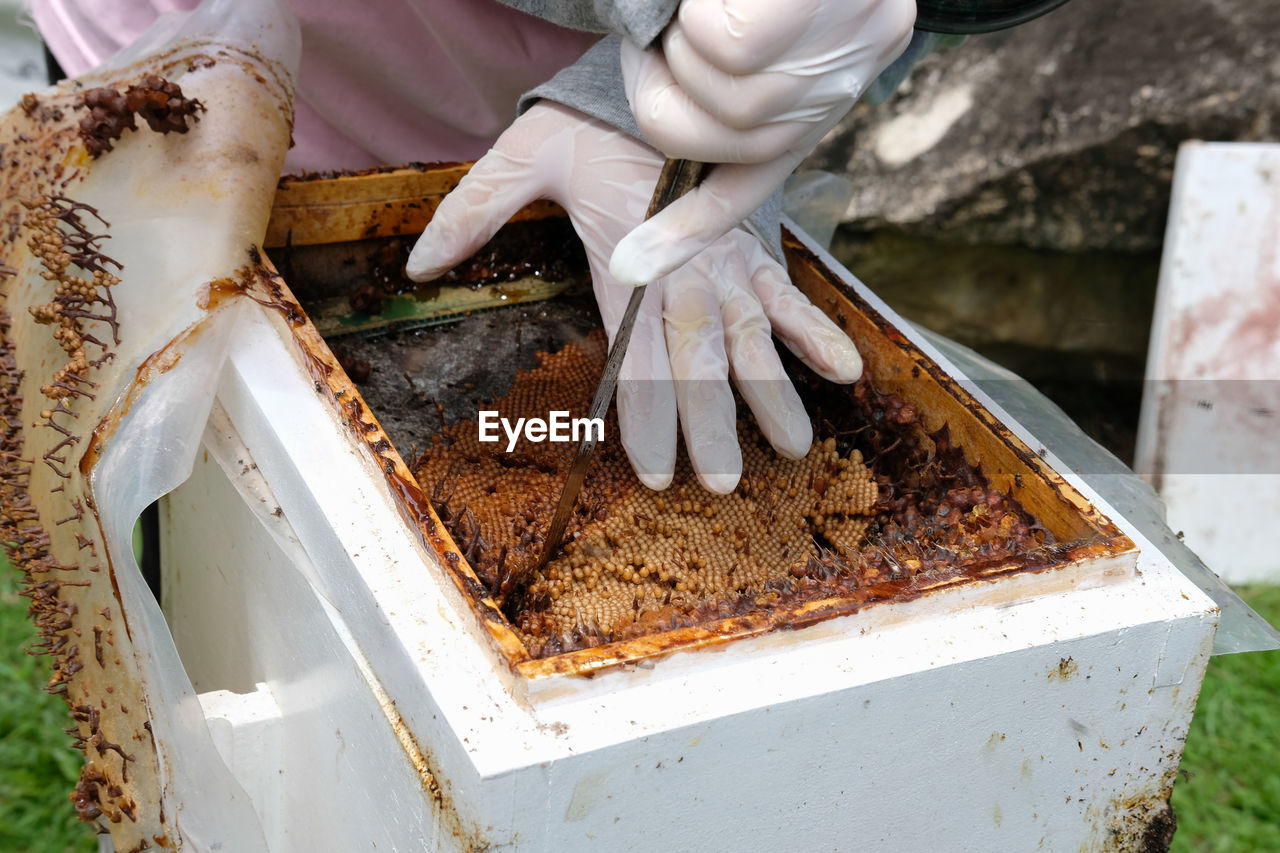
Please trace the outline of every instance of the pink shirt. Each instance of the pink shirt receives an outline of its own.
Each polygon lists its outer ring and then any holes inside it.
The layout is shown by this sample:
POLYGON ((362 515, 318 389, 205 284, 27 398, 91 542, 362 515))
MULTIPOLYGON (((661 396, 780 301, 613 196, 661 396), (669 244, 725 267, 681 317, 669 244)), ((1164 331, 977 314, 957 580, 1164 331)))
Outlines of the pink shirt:
MULTIPOLYGON (((300 20, 303 48, 297 96, 294 135, 296 144, 286 158, 285 171, 364 168, 415 161, 465 160, 480 157, 514 118, 518 96, 577 59, 600 36, 569 30, 488 0, 290 0, 300 20)), ((164 12, 194 8, 198 0, 32 0, 32 13, 50 49, 69 76, 77 76, 102 62, 131 41, 164 12)))

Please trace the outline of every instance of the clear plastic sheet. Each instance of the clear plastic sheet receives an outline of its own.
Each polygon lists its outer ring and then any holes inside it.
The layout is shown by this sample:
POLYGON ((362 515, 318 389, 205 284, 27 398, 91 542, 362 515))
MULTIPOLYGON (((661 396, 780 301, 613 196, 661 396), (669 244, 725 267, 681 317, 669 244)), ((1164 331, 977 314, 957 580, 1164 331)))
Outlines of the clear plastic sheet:
MULTIPOLYGON (((120 715, 105 701, 91 723, 118 740, 124 780, 115 778, 115 753, 87 748, 86 757, 110 775, 81 783, 91 801, 81 814, 102 810, 103 849, 136 847, 138 840, 189 850, 266 851, 259 821, 247 797, 219 756, 159 605, 145 585, 134 559, 130 535, 142 510, 190 476, 236 319, 241 311, 261 310, 236 292, 235 281, 262 237, 289 140, 293 80, 300 48, 296 22, 283 1, 207 0, 191 14, 166 16, 133 47, 90 74, 33 96, 5 117, 5 131, 28 159, 0 176, 10 195, 3 212, 12 222, 31 221, 30 204, 45 198, 72 200, 119 283, 110 288, 117 328, 100 318, 110 313, 105 303, 91 304, 84 330, 106 344, 76 385, 80 390, 53 407, 40 387, 67 356, 27 310, 50 300, 49 268, 28 252, 25 237, 5 243, 6 294, 12 325, 7 337, 22 371, 24 451, 34 460, 27 489, 49 539, 50 558, 69 567, 59 583, 79 637, 115 636, 114 653, 133 655, 118 671, 133 673, 136 683, 105 687, 120 703, 120 715), (186 133, 154 133, 141 119, 98 158, 91 158, 75 136, 84 90, 103 85, 121 91, 152 73, 181 86, 183 97, 198 99, 205 108, 186 133), (124 703, 143 705, 156 757, 147 756, 124 703), (131 797, 134 805, 124 821, 110 809, 131 797), (63 524, 67 507, 73 508, 75 524, 63 524), (109 784, 126 795, 104 794, 109 784)), ((70 675, 69 702, 97 702, 99 670, 107 671, 100 639, 96 651, 81 652, 70 675)), ((86 279, 90 269, 72 267, 72 273, 86 279)))
POLYGON ((1164 504, 1151 486, 1107 450, 1090 438, 1057 406, 1025 380, 963 346, 921 327, 916 328, 968 377, 1102 497, 1124 518, 1154 544, 1172 564, 1209 596, 1221 609, 1220 623, 1214 641, 1213 654, 1272 650, 1280 647, 1280 633, 1255 612, 1190 550, 1165 523, 1164 504))
POLYGON ((824 170, 808 170, 794 173, 785 183, 782 203, 783 212, 824 248, 829 248, 836 228, 852 200, 855 188, 853 183, 846 178, 824 170))
POLYGON ((265 846, 258 817, 243 790, 222 761, 210 737, 201 706, 180 659, 164 617, 133 560, 131 543, 134 523, 147 505, 178 486, 189 477, 195 452, 199 448, 235 317, 245 307, 238 301, 203 322, 197 339, 184 339, 174 351, 183 353, 176 367, 150 380, 135 401, 93 472, 92 483, 109 552, 113 556, 121 604, 128 616, 136 654, 143 662, 151 725, 161 757, 162 783, 166 801, 175 809, 175 824, 186 849, 265 851, 265 846))
MULTIPOLYGON (((265 173, 230 179, 244 172, 205 166, 191 169, 193 181, 179 181, 184 194, 172 197, 134 183, 133 193, 118 193, 136 174, 134 164, 120 157, 103 158, 104 169, 94 169, 84 189, 111 186, 111 194, 143 201, 127 220, 123 211, 112 222, 113 244, 138 243, 146 246, 146 281, 131 276, 118 297, 121 315, 132 325, 159 332, 137 351, 180 355, 175 366, 153 377, 140 375, 130 390, 136 394, 90 478, 108 548, 115 564, 122 605, 128 613, 138 655, 144 658, 152 728, 160 754, 165 798, 175 809, 174 824, 185 847, 197 850, 266 851, 258 816, 214 747, 199 703, 159 607, 134 563, 131 541, 134 524, 144 508, 188 479, 198 450, 237 312, 247 309, 242 299, 207 314, 196 299, 174 299, 175 293, 196 294, 217 278, 232 275, 264 233, 274 182, 263 186, 265 173), (154 255, 156 245, 174 250, 162 258, 154 255), (227 194, 223 183, 240 184, 227 194)), ((167 16, 111 64, 144 63, 150 53, 162 54, 176 44, 232 44, 296 69, 298 46, 290 13, 282 3, 208 0, 189 16, 167 16)), ((218 113, 216 122, 206 119, 199 131, 208 138, 170 167, 180 169, 216 150, 234 161, 238 135, 246 130, 218 113)), ((248 111, 252 104, 227 105, 227 109, 248 111)), ((278 150, 279 162, 272 171, 279 173, 285 150, 278 150)))

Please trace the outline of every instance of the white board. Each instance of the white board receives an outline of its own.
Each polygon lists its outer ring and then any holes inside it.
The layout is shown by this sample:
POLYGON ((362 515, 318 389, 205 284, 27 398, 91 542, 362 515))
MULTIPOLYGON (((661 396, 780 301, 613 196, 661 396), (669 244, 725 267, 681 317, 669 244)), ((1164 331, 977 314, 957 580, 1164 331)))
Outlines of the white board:
POLYGON ((1136 458, 1137 471, 1149 477, 1168 505, 1168 522, 1215 572, 1231 583, 1280 582, 1280 558, 1276 553, 1274 522, 1280 510, 1280 144, 1186 143, 1179 152, 1152 332, 1136 458))

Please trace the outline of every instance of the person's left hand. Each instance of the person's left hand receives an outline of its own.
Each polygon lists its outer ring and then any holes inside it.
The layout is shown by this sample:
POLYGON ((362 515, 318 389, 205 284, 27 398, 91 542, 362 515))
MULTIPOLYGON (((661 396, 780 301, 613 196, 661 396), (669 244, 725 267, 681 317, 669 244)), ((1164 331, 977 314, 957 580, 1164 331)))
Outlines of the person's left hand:
POLYGON ((623 77, 633 114, 647 141, 668 156, 716 164, 703 184, 620 240, 609 267, 617 280, 633 285, 665 276, 756 210, 846 113, 869 84, 907 47, 915 18, 915 0, 682 0, 659 45, 647 50, 624 40, 620 49, 623 77))
MULTIPOLYGON (((701 483, 712 492, 727 493, 737 485, 742 467, 730 375, 753 412, 763 434, 780 454, 796 459, 810 451, 812 426, 774 348, 771 331, 815 371, 834 382, 853 382, 861 373, 861 359, 849 338, 792 285, 785 270, 767 254, 757 237, 735 228, 646 291, 620 375, 617 406, 622 443, 641 481, 653 489, 665 488, 671 481, 675 465, 677 409, 691 463, 701 483)), ((618 240, 642 220, 664 159, 658 152, 619 131, 561 105, 542 100, 516 121, 441 204, 411 254, 405 271, 417 282, 435 278, 477 250, 523 205, 537 198, 551 198, 565 207, 586 249, 594 290, 611 343, 632 291, 609 275, 608 258, 618 240)))

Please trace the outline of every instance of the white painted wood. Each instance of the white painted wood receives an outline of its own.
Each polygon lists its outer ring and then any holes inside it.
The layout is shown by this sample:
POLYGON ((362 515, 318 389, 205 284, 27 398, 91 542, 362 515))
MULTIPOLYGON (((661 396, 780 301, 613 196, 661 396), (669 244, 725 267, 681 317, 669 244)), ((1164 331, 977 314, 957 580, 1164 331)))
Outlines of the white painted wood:
MULTIPOLYGON (((193 479, 170 496, 164 519, 166 576, 196 586, 166 595, 167 612, 193 679, 204 691, 266 683, 280 710, 283 733, 280 851, 521 849, 525 850, 1105 850, 1114 848, 1113 828, 1171 784, 1212 640, 1217 613, 1211 602, 1129 528, 1142 550, 1139 573, 997 604, 911 612, 877 608, 795 632, 783 632, 590 678, 553 679, 531 687, 504 670, 432 555, 406 530, 379 476, 317 393, 277 328, 263 314, 242 325, 218 395, 220 402, 193 479)), ((1068 471, 1064 475, 1092 500, 1088 487, 1068 471)))
POLYGON ((1184 143, 1178 157, 1152 332, 1136 461, 1137 471, 1149 475, 1167 505, 1169 526, 1185 533, 1185 541, 1223 578, 1231 583, 1280 582, 1280 564, 1272 534, 1273 519, 1280 515, 1280 144, 1184 143))
MULTIPOLYGON (((275 498, 223 414, 215 411, 191 479, 166 499, 163 516, 164 583, 174 586, 178 578, 203 578, 192 593, 167 595, 169 623, 187 628, 176 640, 185 664, 207 708, 223 709, 231 702, 217 677, 236 683, 260 683, 249 696, 267 691, 277 708, 275 761, 269 768, 234 754, 230 765, 258 807, 254 793, 265 771, 277 774, 277 793, 262 816, 272 850, 327 851, 435 849, 439 843, 422 777, 386 716, 395 711, 334 607, 316 595, 306 579, 308 559, 283 516, 275 516, 275 498), (234 662, 224 661, 226 645, 247 638, 251 654, 234 662), (226 608, 227 599, 238 599, 239 607, 226 608)), ((225 714, 212 725, 217 743, 225 714)))

